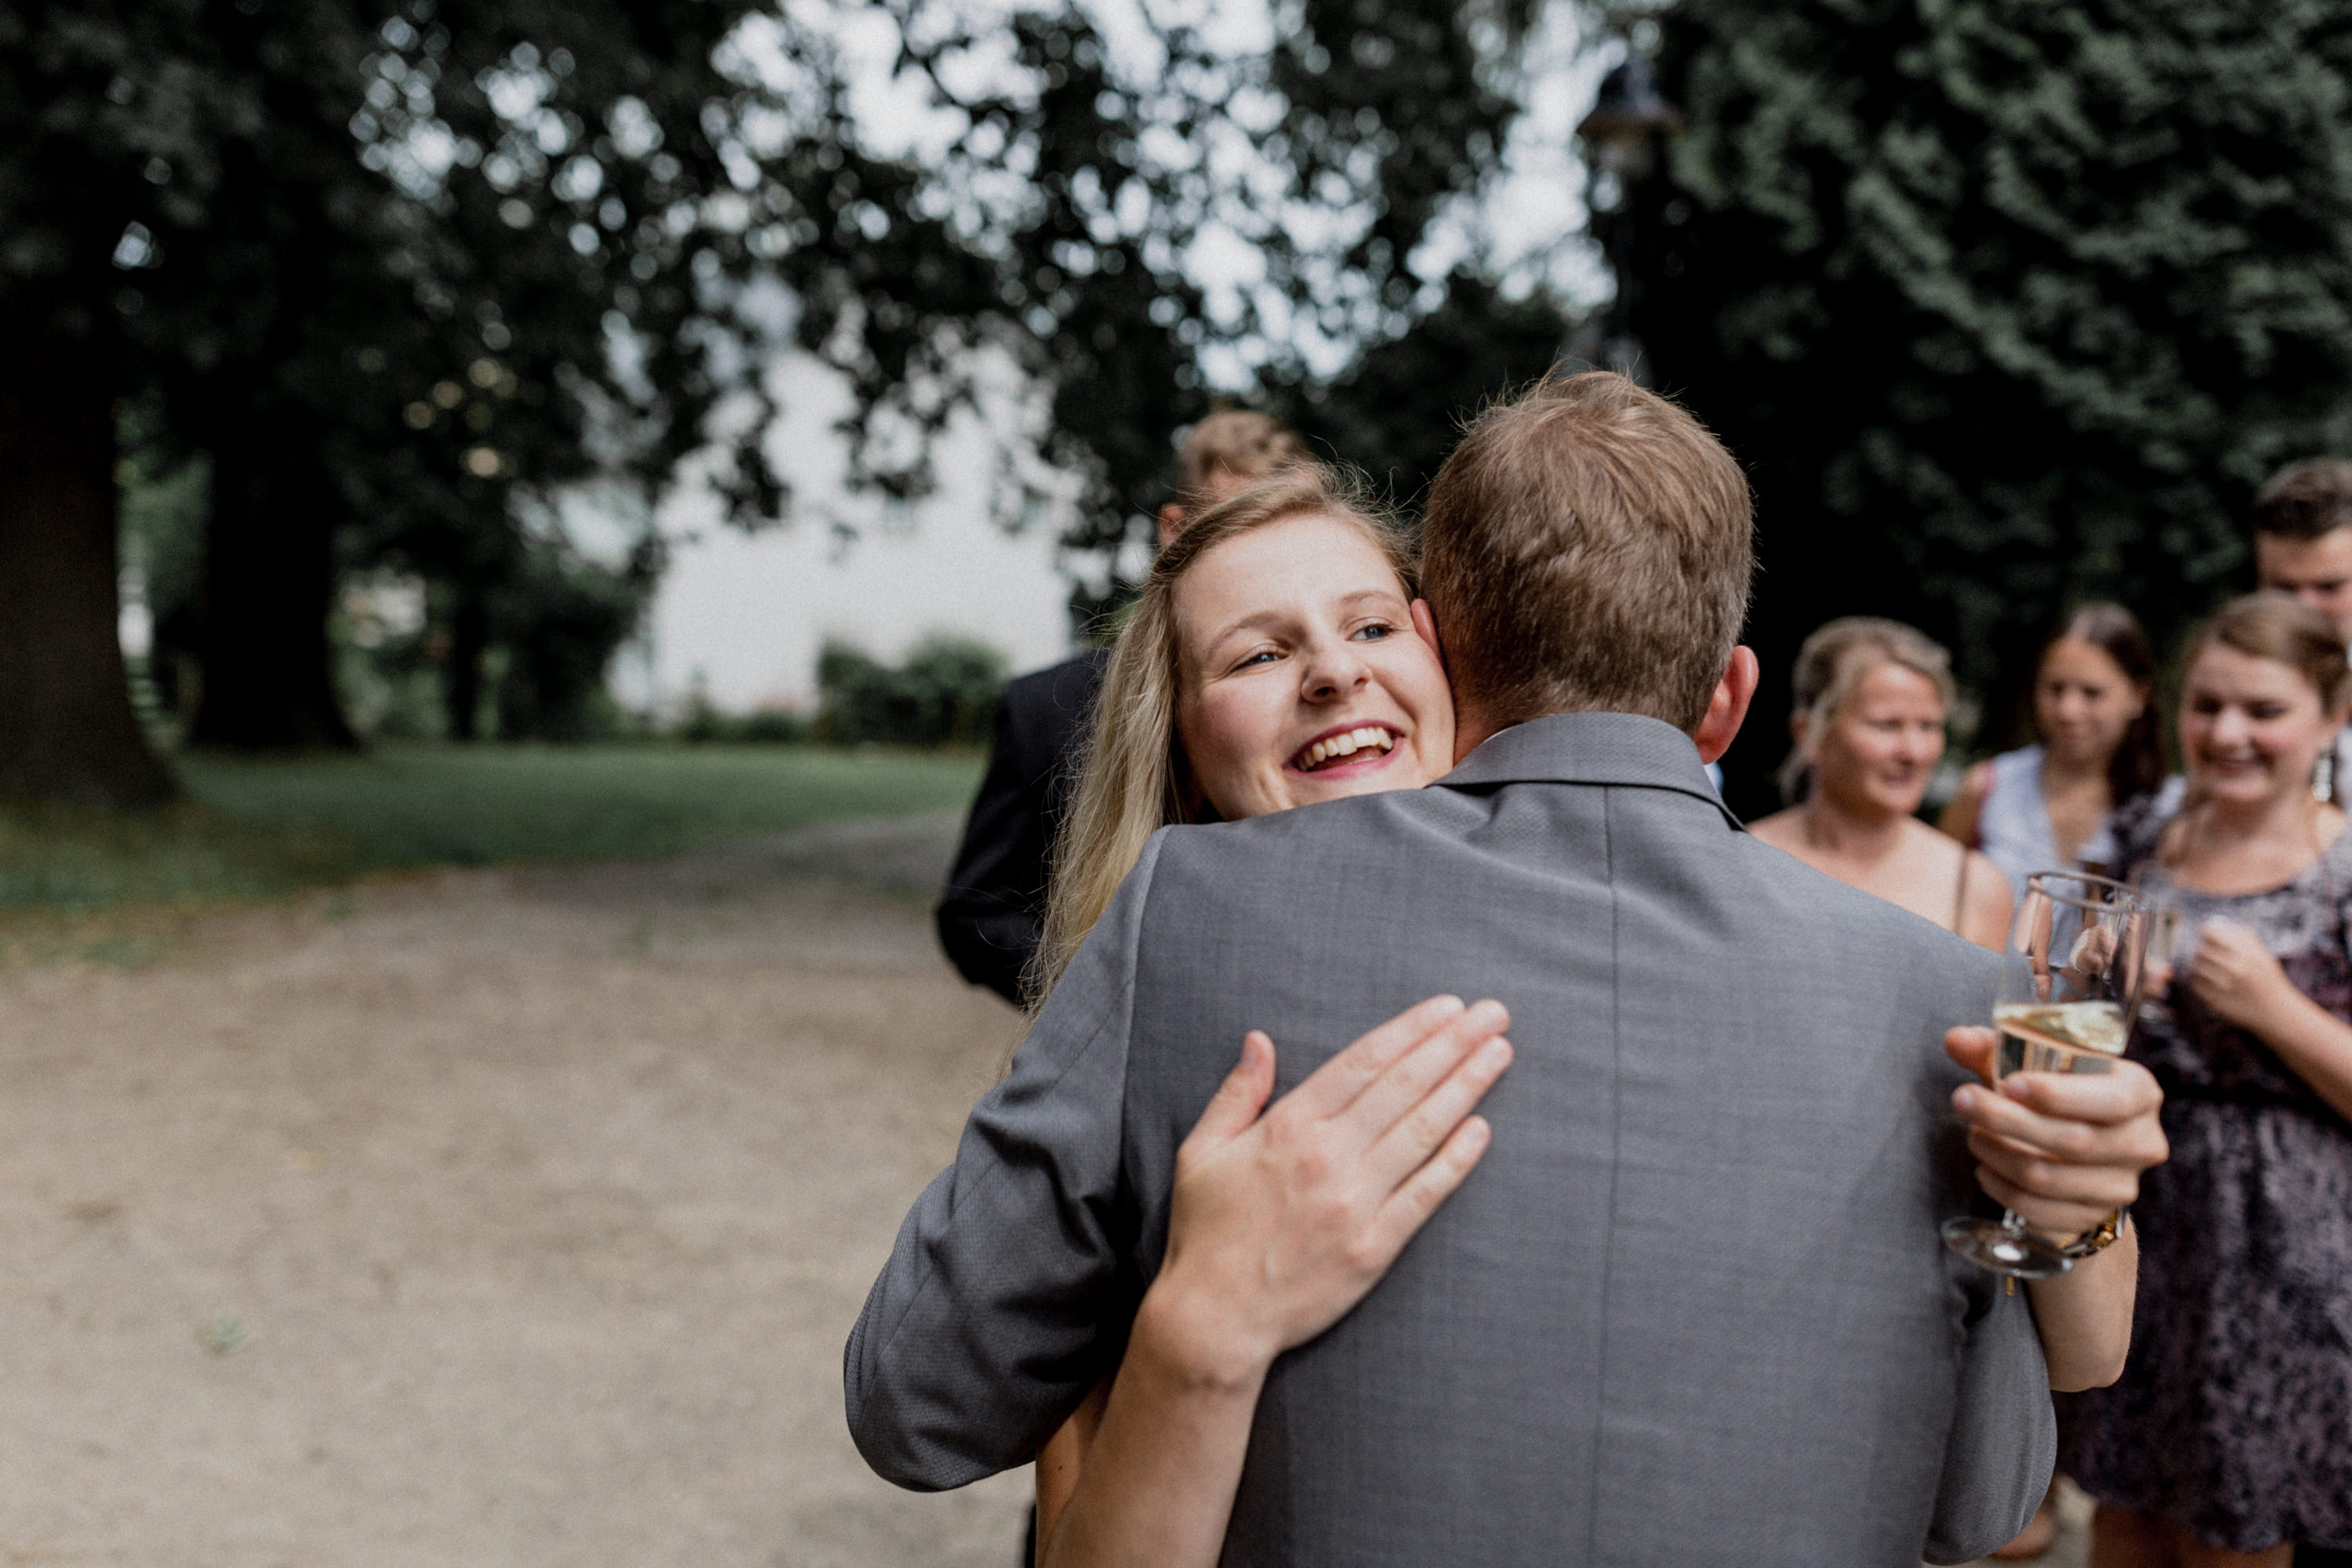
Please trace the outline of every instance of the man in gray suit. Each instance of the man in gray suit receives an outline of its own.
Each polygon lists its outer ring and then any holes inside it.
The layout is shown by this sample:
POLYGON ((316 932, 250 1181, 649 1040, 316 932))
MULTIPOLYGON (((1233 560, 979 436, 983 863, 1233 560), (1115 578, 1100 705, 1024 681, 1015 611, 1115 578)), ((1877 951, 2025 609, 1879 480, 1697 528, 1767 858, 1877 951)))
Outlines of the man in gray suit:
POLYGON ((2026 1301, 1945 1252, 1937 1224, 1980 1202, 1940 1037, 1988 1015, 1993 956, 1748 837, 1701 771, 1737 730, 1756 679, 1753 656, 1735 647, 1751 572, 1748 491, 1735 464, 1688 415, 1615 376, 1555 381, 1475 426, 1432 492, 1424 584, 1454 686, 1467 757, 1438 785, 1159 834, 1055 992, 1007 1079, 975 1109, 955 1163, 919 1200, 848 1344, 850 1428, 871 1465, 903 1486, 950 1488, 1025 1461, 1109 1367, 1165 1250, 1175 1152, 1253 1027, 1278 1041, 1285 1089, 1370 1027, 1436 991, 1504 999, 1517 1062, 1486 1102, 1492 1150, 1360 1305, 1266 1375, 1223 1548, 1233 1564, 1907 1564, 1975 1555, 2013 1536, 2041 1498, 2053 1447, 2047 1374, 2026 1301))

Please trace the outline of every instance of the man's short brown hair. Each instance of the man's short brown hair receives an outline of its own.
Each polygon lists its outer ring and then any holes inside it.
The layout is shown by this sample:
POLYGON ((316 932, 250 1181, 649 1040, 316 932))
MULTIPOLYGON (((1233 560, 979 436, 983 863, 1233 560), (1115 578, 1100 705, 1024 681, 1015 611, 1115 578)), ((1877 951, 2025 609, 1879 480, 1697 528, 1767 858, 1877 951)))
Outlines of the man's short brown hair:
POLYGON ((1548 380, 1517 400, 1491 407, 1473 424, 1433 482, 1424 521, 1423 590, 1434 611, 1459 702, 1495 727, 1562 711, 1605 710, 1648 714, 1690 732, 1704 718, 1744 622, 1754 566, 1749 488, 1730 453, 1688 412, 1618 374, 1596 372, 1548 380))
POLYGON ((2352 526, 2352 463, 2338 459, 2309 458, 2289 464, 2273 476, 2258 495, 2252 521, 2255 532, 2296 540, 2315 540, 2341 527, 2352 526))
POLYGON ((1311 458, 1301 438, 1283 424, 1265 414, 1245 411, 1225 411, 1208 416, 1191 428, 1180 450, 1178 503, 1189 510, 1195 510, 1211 475, 1220 468, 1244 479, 1260 479, 1311 458))

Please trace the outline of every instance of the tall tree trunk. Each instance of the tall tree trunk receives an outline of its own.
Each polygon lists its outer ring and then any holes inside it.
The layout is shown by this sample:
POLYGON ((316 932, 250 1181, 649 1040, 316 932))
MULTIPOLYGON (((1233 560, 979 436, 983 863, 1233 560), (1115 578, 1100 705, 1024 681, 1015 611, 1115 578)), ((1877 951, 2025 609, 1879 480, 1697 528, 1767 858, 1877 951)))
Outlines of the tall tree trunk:
POLYGON ((212 431, 212 505, 205 556, 201 694, 191 742, 247 750, 356 746, 335 694, 327 624, 334 587, 333 539, 343 501, 308 434, 250 398, 223 397, 231 416, 216 421, 212 431))
MULTIPOLYGON (((132 805, 162 801, 174 793, 171 778, 150 747, 131 710, 118 637, 118 550, 111 354, 104 342, 59 331, 56 299, 22 288, 0 296, 0 342, 7 345, 6 368, 0 372, 0 795, 132 805)), ((102 300, 81 312, 102 335, 111 323, 102 300)))
POLYGON ((482 692, 483 661, 488 647, 488 610, 482 589, 463 584, 457 590, 444 690, 449 739, 460 742, 475 742, 479 732, 478 714, 482 692))

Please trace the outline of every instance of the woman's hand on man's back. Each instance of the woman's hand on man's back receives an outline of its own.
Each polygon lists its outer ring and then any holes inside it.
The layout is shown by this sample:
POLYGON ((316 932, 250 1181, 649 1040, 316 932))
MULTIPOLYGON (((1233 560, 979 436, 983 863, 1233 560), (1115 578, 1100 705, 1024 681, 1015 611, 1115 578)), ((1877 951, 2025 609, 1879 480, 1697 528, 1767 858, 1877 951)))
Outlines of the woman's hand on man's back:
POLYGON ((1179 1152, 1166 1260, 1142 1308, 1156 1330, 1205 1379, 1253 1381, 1277 1354, 1323 1332, 1371 1289, 1412 1236, 1476 1164, 1490 1139, 1487 1124, 1471 1112, 1509 1064, 1508 1014, 1498 1003, 1441 996, 1418 1005, 1353 1042, 1269 1109, 1276 1048, 1264 1033, 1252 1032, 1234 1068, 1179 1152))

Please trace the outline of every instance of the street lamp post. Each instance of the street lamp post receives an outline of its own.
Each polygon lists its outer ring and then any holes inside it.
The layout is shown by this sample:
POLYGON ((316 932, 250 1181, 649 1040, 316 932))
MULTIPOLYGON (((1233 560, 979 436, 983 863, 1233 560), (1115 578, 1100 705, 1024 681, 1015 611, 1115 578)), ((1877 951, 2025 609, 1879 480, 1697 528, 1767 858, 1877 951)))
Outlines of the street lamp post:
POLYGON ((1682 112, 1657 92, 1647 56, 1636 47, 1603 79, 1595 106, 1578 126, 1576 133, 1591 151, 1593 174, 1588 204, 1598 223, 1616 288, 1604 321, 1597 354, 1585 355, 1602 366, 1640 379, 1641 348, 1631 329, 1628 289, 1633 223, 1630 184, 1649 171, 1657 139, 1681 129, 1682 112))

